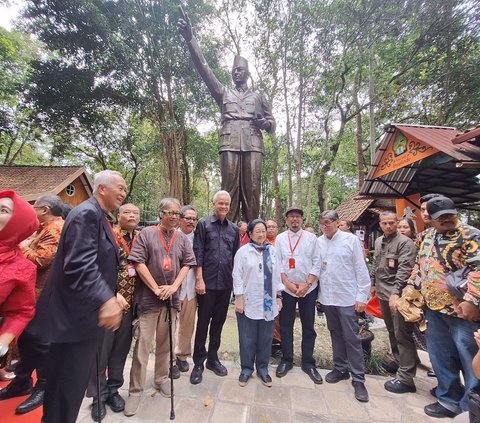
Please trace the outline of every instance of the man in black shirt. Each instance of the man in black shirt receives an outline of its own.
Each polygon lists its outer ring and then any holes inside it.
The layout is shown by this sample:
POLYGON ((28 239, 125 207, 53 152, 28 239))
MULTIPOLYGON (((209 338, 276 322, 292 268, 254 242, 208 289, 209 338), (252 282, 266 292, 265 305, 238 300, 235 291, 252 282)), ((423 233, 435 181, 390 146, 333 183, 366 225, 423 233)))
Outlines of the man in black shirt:
POLYGON ((229 193, 225 191, 219 191, 213 196, 214 214, 203 219, 198 223, 195 234, 193 247, 197 263, 195 270, 198 307, 197 327, 195 336, 193 357, 194 365, 190 378, 191 384, 199 384, 202 380, 205 359, 207 369, 212 370, 217 376, 227 376, 227 369, 219 362, 218 355, 223 325, 226 319, 233 281, 232 276, 234 255, 240 246, 239 228, 226 218, 230 208, 231 199, 229 193), (208 352, 205 345, 210 325, 208 352))

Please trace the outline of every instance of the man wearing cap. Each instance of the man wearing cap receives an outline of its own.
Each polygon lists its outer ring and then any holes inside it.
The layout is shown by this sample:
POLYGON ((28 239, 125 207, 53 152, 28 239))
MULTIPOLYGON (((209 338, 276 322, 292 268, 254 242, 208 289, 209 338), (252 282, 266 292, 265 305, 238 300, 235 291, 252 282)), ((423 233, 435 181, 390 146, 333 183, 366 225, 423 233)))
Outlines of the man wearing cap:
POLYGON ((319 244, 316 236, 302 229, 303 217, 303 210, 298 207, 289 207, 286 212, 286 223, 289 229, 276 237, 276 250, 281 273, 282 281, 285 287, 283 295, 283 307, 280 313, 280 328, 282 343, 282 359, 276 370, 276 377, 284 377, 293 366, 293 331, 297 302, 302 328, 302 336, 301 347, 302 351, 301 368, 312 380, 316 384, 321 384, 323 380, 315 367, 315 360, 313 356, 313 352, 316 335, 314 327, 315 309, 315 303, 318 291, 318 279, 320 272, 320 263, 319 244))
POLYGON ((480 385, 472 370, 472 360, 478 350, 472 333, 480 328, 478 321, 480 317, 478 308, 480 296, 480 252, 479 247, 480 231, 460 221, 456 207, 452 200, 446 197, 440 196, 428 200, 427 208, 433 230, 427 232, 419 251, 409 284, 414 285, 421 291, 426 303, 425 316, 428 323, 426 335, 428 352, 438 381, 436 392, 437 401, 424 407, 425 414, 434 417, 453 417, 463 411, 468 410, 468 394, 471 389, 478 389, 480 385), (449 290, 445 279, 448 274, 464 267, 469 269, 466 288, 461 297, 449 290), (462 386, 459 374, 463 370, 465 382, 462 386))
POLYGON ((235 85, 233 89, 225 86, 217 79, 206 62, 198 43, 192 32, 189 16, 185 13, 178 21, 179 31, 187 43, 194 64, 221 110, 221 118, 222 124, 219 149, 222 180, 222 190, 229 191, 231 198, 231 205, 228 217, 231 221, 237 221, 240 215, 240 204, 243 216, 247 222, 258 217, 260 208, 260 198, 262 162, 265 153, 261 129, 272 134, 275 130, 275 121, 271 113, 271 109, 263 95, 249 89, 246 82, 250 76, 247 60, 239 55, 235 56, 232 72, 232 78, 235 85))
MULTIPOLYGON (((28 398, 17 406, 15 414, 24 414, 42 406, 46 382, 46 365, 49 348, 49 344, 43 341, 29 331, 28 325, 18 340, 20 360, 15 369, 15 377, 6 388, 0 390, 0 400, 30 394, 28 398), (32 374, 35 369, 37 373, 37 382, 32 390, 32 374)), ((39 228, 34 234, 19 245, 25 257, 37 266, 37 274, 35 288, 37 299, 44 286, 52 263, 56 254, 64 222, 61 217, 62 209, 62 200, 57 196, 46 195, 38 198, 33 206, 40 224, 39 228)))
POLYGON ((431 227, 431 218, 427 210, 427 204, 430 199, 440 196, 440 194, 434 193, 424 194, 420 199, 420 215, 425 225, 425 229, 417 234, 415 241, 415 244, 418 250, 420 245, 424 238, 427 232, 431 227))

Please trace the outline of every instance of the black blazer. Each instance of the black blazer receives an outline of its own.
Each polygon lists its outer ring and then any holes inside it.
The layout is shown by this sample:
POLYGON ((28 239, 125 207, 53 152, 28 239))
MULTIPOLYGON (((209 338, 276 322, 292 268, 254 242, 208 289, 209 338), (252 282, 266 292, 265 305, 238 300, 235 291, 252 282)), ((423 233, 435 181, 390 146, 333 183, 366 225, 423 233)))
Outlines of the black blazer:
POLYGON ((118 277, 119 263, 118 249, 104 212, 94 197, 83 202, 69 213, 64 226, 55 259, 46 283, 37 305, 36 316, 29 326, 28 332, 36 334, 46 341, 60 343, 91 340, 103 333, 103 329, 98 328, 98 314, 100 306, 114 296, 118 277))

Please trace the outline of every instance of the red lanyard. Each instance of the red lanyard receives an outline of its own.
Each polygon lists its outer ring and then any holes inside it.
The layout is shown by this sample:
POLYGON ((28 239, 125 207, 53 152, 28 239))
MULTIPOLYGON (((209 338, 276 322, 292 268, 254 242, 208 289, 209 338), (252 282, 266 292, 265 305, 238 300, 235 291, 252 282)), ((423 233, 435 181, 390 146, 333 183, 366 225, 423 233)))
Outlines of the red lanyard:
POLYGON ((287 232, 288 237, 289 245, 292 256, 293 256, 294 252, 298 245, 303 235, 303 230, 301 233, 293 248, 292 247, 290 235, 290 231, 287 232))
POLYGON ((159 236, 167 254, 167 256, 170 256, 170 251, 176 237, 176 232, 174 229, 172 237, 169 244, 168 245, 163 234, 159 226, 157 226, 157 230, 159 234, 159 236))

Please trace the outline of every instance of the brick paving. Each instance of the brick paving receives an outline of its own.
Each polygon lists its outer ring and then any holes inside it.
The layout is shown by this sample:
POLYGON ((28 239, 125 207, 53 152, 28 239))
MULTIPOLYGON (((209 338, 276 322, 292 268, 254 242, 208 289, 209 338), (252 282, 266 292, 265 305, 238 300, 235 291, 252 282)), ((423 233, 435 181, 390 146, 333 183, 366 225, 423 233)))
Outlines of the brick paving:
MULTIPOLYGON (((258 378, 253 376, 246 387, 239 387, 238 382, 240 368, 238 363, 226 362, 229 373, 227 377, 218 377, 205 368, 203 382, 198 385, 190 385, 189 380, 190 372, 181 374, 180 379, 174 381, 175 397, 175 422, 182 423, 341 423, 425 423, 440 420, 431 418, 424 414, 423 407, 435 400, 428 391, 436 385, 436 379, 428 377, 425 370, 419 369, 416 381, 417 393, 400 395, 387 392, 382 386, 388 377, 367 375, 366 386, 370 395, 370 402, 362 403, 355 400, 350 380, 332 384, 315 385, 299 367, 295 367, 283 379, 275 378, 274 368, 269 369, 273 380, 273 387, 269 388, 263 386, 258 378)), ((163 397, 152 389, 153 371, 153 355, 149 363, 145 392, 136 416, 126 417, 121 413, 114 413, 107 407, 107 417, 101 421, 105 423, 159 423, 170 422, 170 400, 163 397)), ((77 423, 91 422, 90 413, 91 399, 84 399, 77 423)), ((126 367, 126 381, 120 393, 125 398, 128 394, 128 378, 130 361, 126 367)), ((328 370, 318 370, 324 377, 328 370)), ((449 419, 443 419, 439 421, 452 421, 449 419)))

